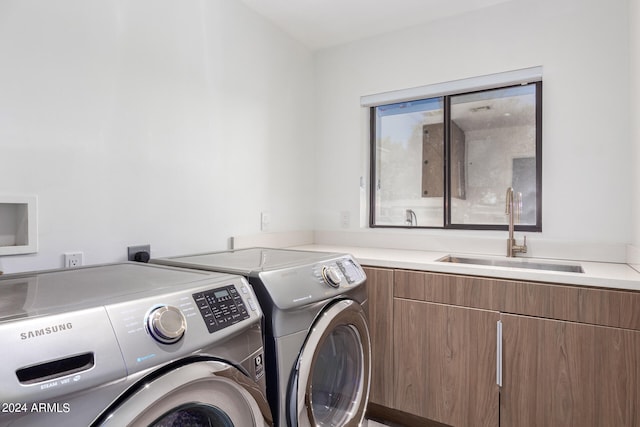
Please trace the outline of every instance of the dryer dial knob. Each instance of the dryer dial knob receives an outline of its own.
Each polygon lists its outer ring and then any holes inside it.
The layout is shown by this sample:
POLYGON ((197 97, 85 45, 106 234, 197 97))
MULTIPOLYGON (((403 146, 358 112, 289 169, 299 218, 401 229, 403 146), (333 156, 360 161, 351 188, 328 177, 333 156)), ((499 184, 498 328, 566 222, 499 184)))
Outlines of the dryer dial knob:
POLYGON ((324 266, 322 270, 322 276, 324 280, 328 285, 336 288, 340 286, 342 279, 336 268, 331 266, 324 266))
POLYGON ((177 307, 171 306, 161 306, 152 310, 147 317, 147 324, 148 330, 152 337, 157 341, 164 344, 172 344, 180 340, 183 336, 186 330, 186 320, 183 314, 177 307))

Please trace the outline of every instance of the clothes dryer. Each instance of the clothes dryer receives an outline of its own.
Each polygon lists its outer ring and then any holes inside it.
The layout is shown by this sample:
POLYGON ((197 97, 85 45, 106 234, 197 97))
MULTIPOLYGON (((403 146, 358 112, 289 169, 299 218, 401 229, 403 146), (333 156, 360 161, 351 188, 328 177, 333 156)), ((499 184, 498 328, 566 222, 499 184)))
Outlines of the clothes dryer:
POLYGON ((5 275, 0 278, 0 341, 4 347, 0 375, 0 426, 233 426, 272 426, 272 419, 266 398, 263 362, 262 314, 251 287, 243 277, 137 263, 123 263, 72 269, 5 275))
POLYGON ((246 277, 254 288, 260 304, 265 314, 265 349, 268 398, 276 425, 284 427, 311 426, 356 426, 362 423, 368 401, 370 378, 370 337, 363 306, 366 302, 365 273, 355 260, 348 254, 262 248, 250 248, 238 250, 156 259, 150 262, 168 265, 240 274, 246 277))

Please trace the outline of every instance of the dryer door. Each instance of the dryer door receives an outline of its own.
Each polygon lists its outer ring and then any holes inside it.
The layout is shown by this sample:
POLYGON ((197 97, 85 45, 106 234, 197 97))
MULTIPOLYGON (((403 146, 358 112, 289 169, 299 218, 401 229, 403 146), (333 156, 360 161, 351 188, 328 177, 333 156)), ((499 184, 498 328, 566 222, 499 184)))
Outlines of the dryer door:
POLYGON ((362 421, 368 400, 370 379, 370 339, 365 315, 360 304, 351 300, 341 300, 330 306, 321 313, 313 325, 300 354, 291 384, 289 402, 289 422, 291 426, 358 426, 362 421))
POLYGON ((198 426, 217 427, 258 426, 262 427, 271 425, 271 419, 267 401, 258 397, 260 393, 253 390, 250 381, 237 369, 225 363, 214 361, 202 361, 181 366, 147 383, 109 413, 104 419, 103 426, 138 426, 161 427, 198 426))

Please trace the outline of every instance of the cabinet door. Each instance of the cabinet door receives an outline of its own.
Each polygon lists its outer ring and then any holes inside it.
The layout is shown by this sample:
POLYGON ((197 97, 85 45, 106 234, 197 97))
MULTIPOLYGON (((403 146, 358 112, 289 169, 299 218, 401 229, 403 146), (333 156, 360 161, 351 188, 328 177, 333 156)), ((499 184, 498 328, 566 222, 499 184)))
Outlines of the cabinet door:
POLYGON ((372 355, 371 360, 371 378, 370 401, 386 407, 393 407, 393 311, 393 270, 372 268, 364 268, 367 278, 368 303, 367 303, 372 355))
POLYGON ((499 391, 496 382, 496 325, 500 314, 496 312, 401 299, 395 298, 394 303, 394 334, 395 344, 394 362, 395 382, 395 409, 413 414, 455 427, 498 426, 498 409, 499 391))
POLYGON ((640 426, 640 332, 622 329, 512 315, 502 315, 503 345, 503 383, 500 402, 500 427, 550 426, 565 427, 615 426, 620 427, 640 426))

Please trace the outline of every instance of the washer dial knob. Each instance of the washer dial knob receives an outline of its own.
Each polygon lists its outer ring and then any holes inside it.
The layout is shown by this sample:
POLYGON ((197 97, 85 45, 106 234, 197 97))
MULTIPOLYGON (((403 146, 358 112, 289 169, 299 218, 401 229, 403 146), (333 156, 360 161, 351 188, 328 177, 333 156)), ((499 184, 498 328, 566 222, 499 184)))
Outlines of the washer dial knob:
POLYGON ((328 285, 336 288, 340 286, 342 279, 336 268, 331 266, 324 266, 322 270, 322 276, 324 280, 328 285))
POLYGON ((148 330, 152 337, 157 341, 164 344, 173 344, 180 340, 183 336, 186 330, 186 320, 182 312, 176 307, 163 305, 152 310, 147 317, 147 324, 148 330))

